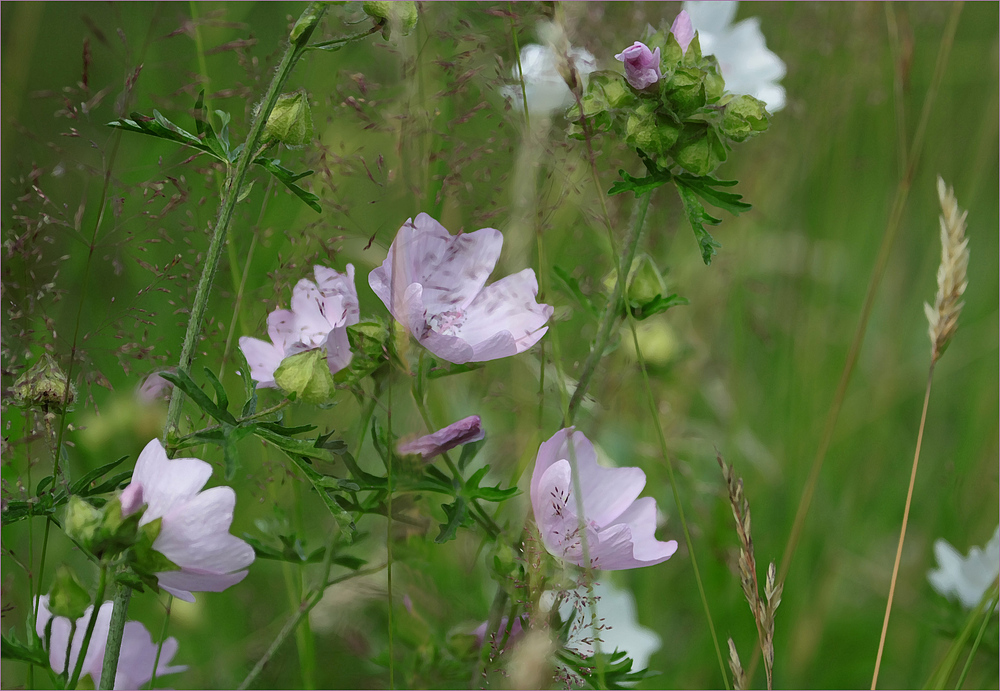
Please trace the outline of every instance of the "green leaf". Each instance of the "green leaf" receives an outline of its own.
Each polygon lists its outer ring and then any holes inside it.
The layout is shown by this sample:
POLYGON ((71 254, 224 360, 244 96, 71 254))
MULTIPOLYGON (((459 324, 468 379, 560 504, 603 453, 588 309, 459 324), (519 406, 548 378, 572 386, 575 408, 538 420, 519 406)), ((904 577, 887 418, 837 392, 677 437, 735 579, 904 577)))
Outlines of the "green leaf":
POLYGON ((658 295, 654 298, 646 302, 639 304, 633 302, 630 306, 633 316, 640 321, 665 311, 671 307, 681 305, 690 305, 689 300, 676 294, 672 294, 665 297, 658 295))
POLYGON ((427 379, 435 379, 445 377, 477 370, 484 367, 484 363, 477 362, 475 363, 453 364, 448 367, 443 367, 433 366, 427 371, 427 379))
POLYGON ((223 449, 225 467, 224 476, 227 481, 231 481, 241 466, 236 449, 237 442, 249 435, 255 431, 256 425, 252 424, 234 427, 227 424, 222 424, 223 436, 223 441, 222 445, 223 449))
POLYGON ((478 499, 494 502, 500 502, 518 494, 519 490, 515 487, 504 489, 500 489, 499 483, 493 487, 480 487, 479 483, 485 477, 489 470, 490 466, 486 465, 471 476, 466 482, 463 494, 471 500, 478 499))
POLYGON ((482 439, 481 440, 465 444, 462 448, 462 451, 458 463, 459 470, 464 470, 468 465, 476 456, 482 448, 487 440, 482 439))
POLYGON ((719 187, 732 187, 739 183, 734 180, 720 180, 712 176, 704 176, 698 177, 685 173, 676 176, 677 184, 685 185, 703 199, 714 206, 721 208, 735 215, 752 209, 752 205, 742 201, 742 195, 715 189, 719 187))
POLYGON ((224 159, 227 163, 231 163, 231 158, 228 149, 228 141, 225 146, 217 136, 205 112, 204 103, 204 89, 200 93, 195 105, 195 119, 197 132, 199 136, 204 136, 204 142, 218 158, 224 159))
POLYGON ((319 203, 319 197, 297 185, 296 181, 315 172, 310 170, 297 174, 292 173, 289 169, 282 167, 277 160, 261 156, 254 159, 254 163, 261 166, 270 173, 311 208, 318 213, 322 213, 322 208, 319 203))
POLYGON ((663 171, 641 178, 637 178, 629 174, 623 170, 618 170, 623 180, 615 181, 607 194, 612 195, 630 191, 638 197, 659 187, 671 181, 674 177, 667 171, 663 171))
POLYGON ((715 218, 708 214, 692 189, 682 183, 676 185, 687 218, 693 230, 701 251, 703 262, 707 265, 711 264, 712 256, 716 254, 716 249, 721 246, 705 228, 703 224, 717 225, 721 223, 721 219, 715 218))
POLYGON ((455 503, 442 505, 444 511, 447 519, 446 523, 440 525, 440 530, 439 534, 435 539, 435 543, 441 544, 455 538, 458 530, 468 519, 468 510, 466 500, 462 497, 456 497, 455 503))
POLYGON ((567 292, 575 298, 588 314, 595 318, 599 316, 598 311, 594 306, 590 298, 585 295, 580 287, 579 282, 567 271, 558 266, 552 266, 552 273, 567 292))
POLYGON ((222 384, 216 375, 209 368, 205 367, 204 371, 208 378, 216 394, 217 405, 224 410, 228 410, 229 400, 224 388, 222 384))
POLYGON ((238 424, 236 419, 229 411, 213 402, 210 397, 201 390, 188 373, 183 370, 172 372, 161 372, 160 375, 180 389, 203 411, 220 422, 224 422, 234 426, 238 424))
POLYGON ((29 638, 30 645, 25 645, 19 642, 12 630, 10 636, 0 634, 0 655, 3 659, 18 660, 47 669, 49 664, 48 655, 45 651, 40 640, 33 637, 29 638))
POLYGON ((113 462, 103 465, 87 473, 77 480, 73 482, 70 488, 72 494, 81 494, 85 496, 98 493, 91 490, 90 485, 126 460, 129 457, 126 455, 113 462))

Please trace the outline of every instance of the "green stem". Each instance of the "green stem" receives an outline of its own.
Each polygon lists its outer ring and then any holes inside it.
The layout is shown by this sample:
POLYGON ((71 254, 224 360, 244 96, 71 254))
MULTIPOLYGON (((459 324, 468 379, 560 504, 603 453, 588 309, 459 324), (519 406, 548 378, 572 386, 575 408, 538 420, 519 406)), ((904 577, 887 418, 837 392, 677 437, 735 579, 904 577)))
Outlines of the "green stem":
MULTIPOLYGON (((110 691, 114 687, 128 607, 132 591, 131 587, 123 583, 118 583, 114 597, 113 606, 100 683, 98 687, 101 691, 110 691)), ((71 685, 71 689, 76 687, 71 685)))
POLYGON ((103 604, 107 581, 107 565, 102 563, 98 588, 90 618, 78 655, 77 661, 68 685, 67 689, 76 689, 92 636, 100 609, 103 604))
POLYGON ((639 239, 651 198, 651 192, 646 192, 638 198, 639 205, 635 221, 630 229, 625 241, 625 253, 621 258, 618 268, 618 277, 599 324, 597 338, 583 366, 576 389, 570 401, 568 411, 564 420, 564 426, 572 425, 597 366, 603 356, 614 327, 618 324, 618 312, 630 268, 636 252, 639 239))
MULTIPOLYGON (((207 308, 209 295, 220 261, 226 233, 231 221, 244 180, 255 156, 265 125, 293 68, 306 49, 308 41, 327 8, 326 3, 309 3, 292 30, 289 44, 273 77, 260 107, 255 114, 243 149, 225 189, 192 307, 188 326, 183 343, 178 368, 189 373, 194 350, 200 336, 207 308)), ((164 434, 165 439, 173 435, 178 428, 184 396, 183 392, 175 387, 172 392, 164 434)))
POLYGON ((289 636, 296 628, 301 620, 319 603, 326 588, 341 582, 357 577, 376 573, 387 567, 383 565, 357 571, 332 580, 325 580, 320 587, 314 589, 282 629, 269 647, 237 689, 241 691, 248 689, 257 678, 266 665, 289 636))
POLYGON ((146 688, 151 690, 155 688, 158 666, 161 655, 163 645, 165 641, 170 618, 173 595, 168 593, 167 598, 165 617, 157 646, 157 650, 151 675, 151 679, 146 688))
POLYGON ((992 620, 998 603, 996 597, 991 596, 987 610, 980 628, 968 656, 955 688, 961 689, 964 683, 976 653, 981 643, 985 630, 992 620))
MULTIPOLYGON (((389 688, 394 690, 394 641, 392 565, 393 561, 392 544, 392 515, 393 481, 392 473, 393 465, 394 449, 390 448, 387 451, 387 487, 386 510, 387 525, 386 529, 387 573, 388 637, 388 654, 389 688)), ((392 390, 390 387, 387 393, 387 439, 392 440, 392 390)))

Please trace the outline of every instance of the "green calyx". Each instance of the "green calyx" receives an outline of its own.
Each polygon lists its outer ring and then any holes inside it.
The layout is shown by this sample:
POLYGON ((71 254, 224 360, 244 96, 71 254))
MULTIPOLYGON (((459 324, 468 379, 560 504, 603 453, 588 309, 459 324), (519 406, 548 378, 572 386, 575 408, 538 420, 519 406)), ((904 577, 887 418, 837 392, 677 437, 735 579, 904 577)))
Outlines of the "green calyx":
POLYGON ((751 96, 743 95, 732 99, 725 107, 722 127, 726 136, 736 142, 742 142, 766 130, 769 125, 769 115, 763 102, 751 96))
POLYGON ((137 512, 127 517, 123 516, 121 504, 118 499, 110 501, 101 508, 96 508, 87 501, 77 495, 73 495, 68 502, 64 522, 66 534, 97 557, 119 554, 135 544, 142 512, 137 512))
POLYGON ((377 21, 382 27, 382 35, 385 40, 394 35, 401 34, 405 36, 410 34, 417 24, 418 14, 415 2, 411 1, 401 1, 369 0, 362 4, 363 11, 377 21))
POLYGON ((89 593, 79 580, 73 570, 67 564, 62 564, 57 569, 55 579, 49 591, 49 598, 48 607, 53 616, 65 617, 73 621, 82 618, 91 602, 91 597, 89 593))
POLYGON ((180 570, 180 567, 154 548, 154 544, 161 530, 162 524, 162 517, 149 522, 140 528, 132 552, 132 567, 139 575, 149 575, 169 571, 180 570))
POLYGON ((314 128, 307 94, 303 89, 293 93, 280 95, 266 123, 263 134, 263 141, 276 141, 293 148, 303 146, 309 143, 312 139, 314 128))
POLYGON ((314 404, 326 403, 332 398, 335 391, 335 383, 327 361, 326 349, 314 349, 285 358, 275 372, 275 383, 289 395, 294 393, 297 399, 314 404))

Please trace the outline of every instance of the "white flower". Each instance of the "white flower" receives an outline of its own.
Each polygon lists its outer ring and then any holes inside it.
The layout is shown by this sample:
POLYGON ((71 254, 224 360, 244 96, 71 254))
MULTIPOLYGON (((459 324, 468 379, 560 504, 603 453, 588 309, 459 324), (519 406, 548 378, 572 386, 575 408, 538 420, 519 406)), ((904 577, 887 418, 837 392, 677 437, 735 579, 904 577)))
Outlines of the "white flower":
MULTIPOLYGON (((535 44, 527 44, 520 51, 520 63, 524 73, 524 84, 528 109, 530 114, 550 114, 557 111, 564 111, 576 102, 573 94, 560 73, 558 56, 552 47, 535 44)), ((588 51, 581 48, 571 48, 568 53, 568 57, 585 84, 590 73, 597 69, 596 58, 588 51)), ((512 78, 518 83, 502 90, 505 96, 512 99, 514 108, 523 107, 520 83, 521 76, 516 63, 512 69, 512 78)))
MULTIPOLYGON (((157 647, 144 625, 135 621, 127 621, 124 628, 121 649, 113 689, 138 689, 151 680, 157 647)), ((44 642, 47 623, 52 620, 48 650, 51 669, 58 674, 64 671, 72 623, 67 617, 53 617, 48 608, 49 595, 44 595, 39 599, 36 623, 36 633, 44 642)), ((113 607, 113 602, 104 602, 98 613, 88 649, 84 653, 81 677, 90 675, 95 689, 100 680, 113 607)), ((75 669, 87 627, 93 610, 91 605, 76 623, 69 660, 69 675, 75 669)), ((164 640, 157 669, 157 676, 185 671, 187 666, 169 666, 178 649, 178 641, 173 637, 164 640)))
POLYGON ((131 482, 121 495, 122 513, 127 517, 144 504, 148 505, 139 522, 140 527, 158 518, 162 519, 160 531, 152 547, 180 568, 156 573, 160 587, 182 600, 194 602, 192 591, 219 592, 243 580, 247 574, 246 568, 254 561, 254 551, 248 543, 230 534, 236 495, 232 488, 222 486, 200 491, 212 475, 212 466, 203 460, 192 458, 168 459, 161 443, 154 438, 142 451, 136 463, 131 482))
MULTIPOLYGON (((638 671, 648 667, 650 657, 661 647, 661 639, 655 632, 639 624, 635 599, 630 590, 616 587, 613 583, 598 583, 594 585, 594 596, 599 598, 596 607, 599 622, 604 628, 599 631, 602 653, 612 653, 616 650, 625 651, 633 661, 632 671, 638 671)), ((589 607, 577 616, 577 620, 567 645, 586 657, 594 655, 593 636, 589 607)), ((565 603, 560 609, 564 619, 570 614, 565 603)), ((578 592, 585 598, 588 591, 584 588, 578 592)))
POLYGON ((956 595, 965 609, 970 609, 978 605, 987 589, 996 581, 1000 572, 1000 525, 983 549, 973 546, 969 551, 968 557, 964 558, 953 546, 943 539, 935 540, 934 550, 939 568, 928 572, 928 579, 936 591, 950 599, 956 595))
POLYGON ((727 91, 734 94, 753 96, 764 102, 768 110, 773 113, 782 109, 786 101, 784 88, 777 83, 786 73, 785 63, 768 49, 757 18, 748 18, 732 26, 732 21, 736 13, 738 2, 714 1, 684 1, 683 8, 689 15, 694 28, 698 33, 702 53, 715 55, 719 63, 727 91))

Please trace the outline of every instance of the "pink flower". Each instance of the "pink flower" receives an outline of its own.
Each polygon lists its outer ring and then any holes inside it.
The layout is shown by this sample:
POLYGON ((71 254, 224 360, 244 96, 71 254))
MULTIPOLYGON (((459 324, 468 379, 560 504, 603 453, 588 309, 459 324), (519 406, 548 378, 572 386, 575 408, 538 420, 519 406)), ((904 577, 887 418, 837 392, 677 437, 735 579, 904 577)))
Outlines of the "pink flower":
POLYGON ((479 416, 473 415, 451 424, 433 433, 399 445, 396 450, 400 455, 419 454, 426 460, 438 455, 458 446, 481 440, 485 437, 485 433, 481 426, 481 420, 479 416))
POLYGON ((136 396, 141 402, 149 404, 158 399, 165 398, 169 398, 173 385, 161 376, 159 372, 153 372, 146 378, 136 390, 136 396))
POLYGON ((687 11, 682 9, 675 19, 671 27, 671 32, 675 37, 682 49, 682 53, 685 53, 695 34, 691 19, 687 11))
MULTIPOLYGON (((127 621, 124 628, 121 650, 113 688, 136 690, 151 680, 157 647, 144 625, 135 621, 127 621)), ((44 595, 39 599, 35 631, 44 642, 47 623, 52 620, 48 650, 51 669, 58 674, 64 671, 72 624, 67 617, 53 617, 48 608, 49 595, 44 595)), ((81 677, 90 675, 93 687, 97 687, 100 680, 113 607, 113 602, 104 602, 97 614, 95 626, 88 648, 84 653, 81 677)), ((156 672, 157 676, 185 671, 188 666, 169 666, 178 649, 178 642, 173 636, 164 641, 156 672)), ((93 609, 91 605, 86 610, 83 617, 77 620, 69 662, 69 675, 75 668, 93 609)))
POLYGON ((346 275, 322 266, 313 267, 317 283, 302 278, 294 287, 290 310, 279 309, 269 314, 267 320, 271 343, 250 337, 241 337, 238 342, 251 369, 251 377, 258 382, 258 388, 277 388, 273 375, 285 357, 324 346, 327 350, 327 360, 332 374, 338 372, 350 363, 352 357, 345 327, 358 323, 360 314, 354 280, 354 267, 348 263, 346 275))
POLYGON ((545 324, 552 314, 553 307, 536 303, 537 283, 533 270, 527 269, 485 286, 486 281, 499 257, 504 238, 498 230, 489 228, 454 236, 427 214, 421 213, 414 219, 408 219, 398 233, 383 264, 369 274, 369 284, 397 321, 404 325, 423 346, 442 359, 458 364, 496 359, 520 353, 535 344, 547 330, 545 324))
POLYGON ((168 458, 160 442, 154 439, 141 451, 131 481, 120 497, 124 517, 133 513, 144 503, 147 507, 139 522, 140 527, 158 518, 162 519, 160 531, 152 547, 180 568, 156 573, 160 587, 182 600, 194 602, 192 591, 219 592, 243 580, 247 574, 246 568, 254 561, 254 551, 250 545, 229 533, 236 497, 231 487, 215 487, 201 492, 212 473, 212 465, 197 458, 168 458))
POLYGON ((637 41, 614 57, 624 63, 626 80, 635 89, 642 90, 658 82, 662 76, 660 69, 660 48, 651 51, 644 43, 637 41))
POLYGON ((628 569, 660 563, 672 556, 677 548, 677 541, 660 542, 655 538, 656 504, 652 497, 637 498, 645 484, 645 475, 640 468, 606 468, 598 465, 594 447, 584 435, 571 427, 561 430, 540 446, 530 486, 530 495, 534 516, 546 549, 555 556, 583 566, 583 549, 580 531, 581 522, 585 528, 591 567, 606 570, 628 569), (579 518, 571 473, 571 453, 578 472, 585 516, 579 518))

